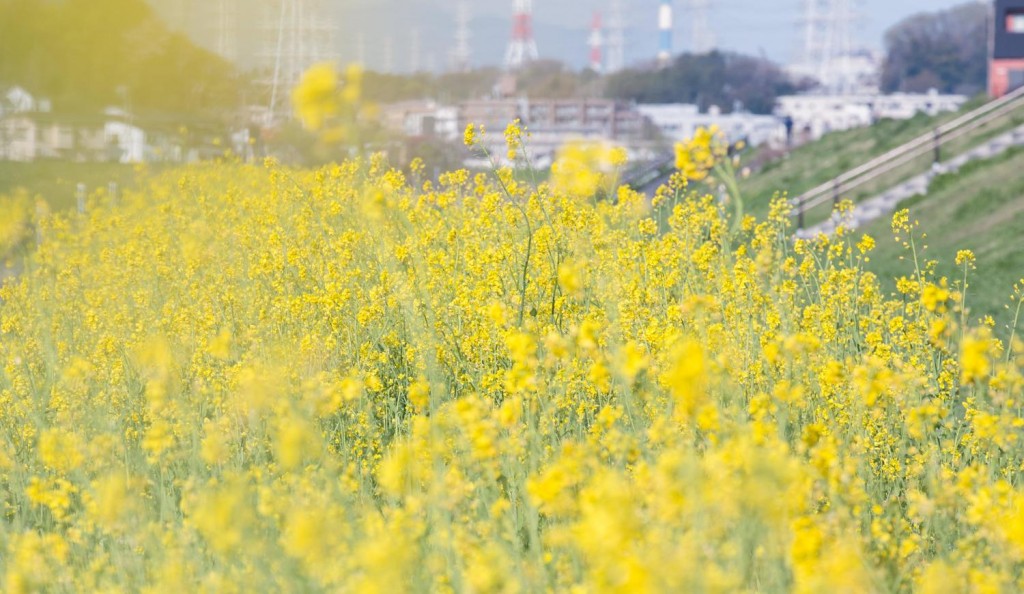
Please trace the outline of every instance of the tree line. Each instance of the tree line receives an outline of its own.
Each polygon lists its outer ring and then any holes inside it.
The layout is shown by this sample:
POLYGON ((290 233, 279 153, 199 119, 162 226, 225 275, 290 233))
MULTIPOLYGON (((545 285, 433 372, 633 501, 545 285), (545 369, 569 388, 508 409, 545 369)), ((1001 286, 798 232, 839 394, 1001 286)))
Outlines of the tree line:
POLYGON ((775 64, 765 59, 728 52, 713 51, 705 54, 681 54, 664 68, 631 68, 609 76, 606 85, 606 94, 612 98, 635 101, 639 103, 686 103, 698 105, 703 111, 714 105, 726 111, 740 109, 760 114, 771 114, 777 97, 795 92, 802 88, 775 64))
POLYGON ((885 37, 886 57, 881 77, 881 85, 884 92, 924 92, 934 88, 942 92, 973 94, 981 91, 986 87, 990 9, 988 3, 969 2, 944 11, 921 13, 903 20, 888 30, 885 37))

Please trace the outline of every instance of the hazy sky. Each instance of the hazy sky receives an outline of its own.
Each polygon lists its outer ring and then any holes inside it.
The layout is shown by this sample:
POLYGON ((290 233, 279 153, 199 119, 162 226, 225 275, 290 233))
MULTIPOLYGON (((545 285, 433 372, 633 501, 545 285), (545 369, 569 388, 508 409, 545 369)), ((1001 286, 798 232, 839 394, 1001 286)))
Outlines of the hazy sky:
MULTIPOLYGON (((418 48, 416 61, 422 65, 443 65, 453 44, 454 0, 345 0, 341 9, 343 58, 352 59, 361 50, 368 64, 380 68, 387 62, 396 70, 405 70, 414 61, 413 52, 418 48)), ((763 55, 780 62, 789 62, 799 47, 802 0, 711 0, 710 20, 720 48, 763 55)), ((609 0, 534 0, 537 41, 542 56, 560 59, 578 66, 585 64, 587 32, 593 11, 607 9, 609 0)), ((859 0, 861 20, 855 31, 857 40, 865 47, 881 49, 884 31, 902 18, 917 12, 938 10, 959 4, 966 0, 859 0)), ((508 36, 513 0, 472 0, 474 63, 478 65, 499 62, 508 36)), ((649 58, 656 52, 656 15, 658 0, 624 0, 630 28, 627 57, 631 61, 649 58)), ((690 37, 685 0, 676 0, 676 51, 689 49, 690 37)))

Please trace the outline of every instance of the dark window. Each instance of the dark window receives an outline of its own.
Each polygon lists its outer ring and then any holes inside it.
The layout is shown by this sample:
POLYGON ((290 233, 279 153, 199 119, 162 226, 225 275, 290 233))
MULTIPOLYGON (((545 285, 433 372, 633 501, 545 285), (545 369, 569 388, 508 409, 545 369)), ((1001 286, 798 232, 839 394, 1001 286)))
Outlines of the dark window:
POLYGON ((1016 69, 1010 69, 1008 75, 1008 79, 1009 87, 1008 91, 1012 91, 1024 87, 1024 70, 1016 69))

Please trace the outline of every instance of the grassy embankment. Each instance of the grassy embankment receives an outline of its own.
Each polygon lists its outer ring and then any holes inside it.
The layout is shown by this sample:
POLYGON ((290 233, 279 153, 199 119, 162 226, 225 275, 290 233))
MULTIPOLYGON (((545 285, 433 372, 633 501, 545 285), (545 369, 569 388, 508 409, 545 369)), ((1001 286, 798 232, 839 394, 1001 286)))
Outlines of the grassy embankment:
MULTIPOLYGON (((744 183, 744 191, 751 205, 752 212, 760 216, 766 213, 769 199, 775 192, 785 192, 793 197, 825 183, 842 174, 930 131, 980 106, 980 100, 972 100, 958 112, 932 117, 921 114, 909 120, 883 120, 870 127, 831 133, 819 140, 796 148, 786 157, 769 161, 744 183)), ((933 154, 929 153, 851 192, 845 192, 842 197, 856 201, 875 195, 926 169, 931 163, 933 154)), ((949 143, 942 150, 943 160, 948 159, 973 147, 1024 122, 1021 115, 997 120, 949 143)), ((809 224, 828 216, 829 208, 823 208, 809 213, 809 224)), ((765 155, 753 154, 748 161, 764 160, 765 155)))
MULTIPOLYGON (((920 223, 920 232, 927 234, 925 258, 939 260, 938 272, 953 279, 963 276, 954 265, 955 253, 963 248, 974 251, 978 259, 978 269, 969 277, 968 303, 972 320, 993 315, 999 334, 1007 334, 1006 326, 1013 322, 1013 312, 1006 309, 1014 283, 1024 278, 1024 180, 1018 173, 1024 164, 1024 151, 1012 150, 1002 156, 969 164, 959 172, 942 176, 933 181, 929 194, 902 203, 920 223)), ((762 218, 773 194, 784 191, 792 196, 821 184, 960 115, 947 114, 934 118, 921 115, 906 121, 883 121, 872 127, 833 133, 793 151, 787 158, 770 163, 743 183, 743 189, 752 213, 762 218)), ((883 288, 895 290, 895 278, 913 271, 913 263, 900 259, 909 255, 900 243, 894 242, 887 215, 859 231, 875 238, 879 244, 870 266, 883 280, 883 288)), ((1019 123, 1011 118, 983 129, 946 149, 947 159, 1019 123)), ((856 200, 883 187, 870 185, 865 192, 847 197, 856 200)), ((973 100, 961 113, 977 107, 979 103, 973 100)), ((895 183, 900 179, 888 178, 884 182, 895 183)))
POLYGON ((0 196, 12 194, 19 189, 25 189, 31 197, 40 196, 47 202, 52 210, 60 210, 75 207, 77 183, 84 183, 89 193, 101 188, 107 188, 110 182, 116 182, 121 189, 133 186, 137 179, 137 170, 134 165, 115 163, 75 163, 59 161, 40 161, 31 163, 0 162, 0 196))
MULTIPOLYGON (((1019 174, 1024 166, 1024 150, 1016 149, 993 159, 969 164, 958 173, 941 176, 933 181, 928 196, 918 196, 903 203, 903 207, 910 209, 912 218, 920 222, 920 230, 926 234, 924 260, 938 260, 938 272, 952 281, 963 276, 953 263, 957 250, 971 249, 977 257, 977 270, 969 273, 967 299, 972 321, 989 314, 995 319, 997 333, 1008 334, 1007 326, 1013 322, 1014 310, 1007 308, 1014 283, 1024 279, 1024 178, 1019 174)), ((900 259, 913 257, 894 239, 887 216, 860 230, 879 240, 870 266, 883 280, 883 287, 894 289, 894 278, 913 270, 913 264, 900 259)))

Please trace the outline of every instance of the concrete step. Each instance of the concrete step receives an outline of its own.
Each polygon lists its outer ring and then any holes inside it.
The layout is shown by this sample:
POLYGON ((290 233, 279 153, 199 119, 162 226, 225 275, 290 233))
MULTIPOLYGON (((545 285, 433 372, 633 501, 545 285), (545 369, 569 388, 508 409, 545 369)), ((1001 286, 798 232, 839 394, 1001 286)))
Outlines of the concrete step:
POLYGON ((966 155, 961 155, 948 162, 949 167, 953 170, 957 170, 970 161, 970 158, 966 155))

